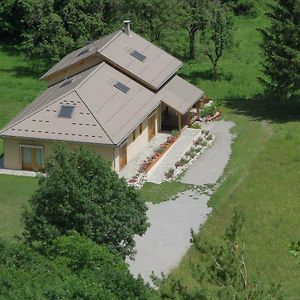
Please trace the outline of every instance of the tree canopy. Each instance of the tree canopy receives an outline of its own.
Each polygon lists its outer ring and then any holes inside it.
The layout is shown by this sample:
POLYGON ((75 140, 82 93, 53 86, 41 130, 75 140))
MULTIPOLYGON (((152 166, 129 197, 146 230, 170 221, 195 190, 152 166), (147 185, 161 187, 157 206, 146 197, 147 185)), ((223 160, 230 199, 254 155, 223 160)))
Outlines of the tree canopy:
POLYGON ((52 245, 43 250, 43 255, 36 250, 23 244, 8 244, 2 241, 0 243, 0 299, 16 299, 74 299, 105 300, 109 299, 116 300, 139 299, 144 300, 149 299, 151 292, 150 288, 144 284, 142 279, 134 279, 122 258, 111 253, 106 247, 100 246, 88 239, 80 236, 79 234, 73 233, 69 236, 60 237, 54 240, 52 245))
POLYGON ((276 3, 269 6, 271 10, 267 15, 271 23, 270 27, 265 29, 260 29, 263 39, 261 46, 264 59, 263 70, 265 77, 261 78, 260 79, 265 89, 266 94, 279 99, 286 99, 290 98, 299 91, 300 87, 300 2, 297 0, 284 1, 286 0, 277 0, 276 3))
POLYGON ((120 179, 112 169, 110 163, 85 149, 81 148, 68 152, 62 145, 55 149, 55 153, 46 164, 45 171, 47 175, 40 177, 38 189, 30 200, 30 208, 24 214, 25 231, 24 236, 29 243, 38 242, 49 243, 58 236, 64 235, 73 230, 91 239, 98 244, 105 245, 113 251, 119 252, 123 257, 134 254, 135 243, 133 238, 135 234, 142 235, 146 230, 148 226, 146 212, 147 208, 145 204, 138 196, 133 187, 129 187, 124 179, 120 179))

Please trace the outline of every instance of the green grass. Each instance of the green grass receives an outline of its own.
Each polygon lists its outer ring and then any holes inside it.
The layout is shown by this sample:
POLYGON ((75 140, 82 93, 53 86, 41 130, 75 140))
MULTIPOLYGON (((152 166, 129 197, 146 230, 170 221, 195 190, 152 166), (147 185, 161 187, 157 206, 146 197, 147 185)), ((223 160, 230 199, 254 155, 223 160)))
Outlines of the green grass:
POLYGON ((21 215, 25 208, 28 203, 28 201, 32 194, 37 188, 37 179, 29 177, 20 177, 16 176, 0 175, 0 238, 7 240, 11 239, 16 235, 20 235, 22 232, 21 215))
POLYGON ((168 200, 170 197, 175 196, 179 193, 188 190, 190 187, 190 185, 175 181, 170 181, 172 182, 163 182, 162 184, 146 183, 141 190, 138 191, 139 196, 146 202, 159 203, 168 200))
MULTIPOLYGON (((236 18, 237 27, 235 36, 239 46, 223 59, 220 65, 223 75, 216 83, 210 80, 210 65, 206 58, 200 56, 201 64, 195 61, 187 64, 181 73, 206 91, 208 95, 226 100, 224 105, 225 119, 234 121, 237 125, 233 130, 237 137, 232 147, 232 155, 224 174, 224 180, 221 186, 208 203, 213 207, 213 212, 201 230, 201 240, 216 244, 222 239, 225 229, 229 224, 235 208, 240 209, 244 214, 246 220, 242 234, 246 251, 246 262, 250 276, 255 276, 259 267, 260 275, 266 283, 271 281, 281 284, 284 299, 299 299, 300 291, 300 267, 296 260, 289 253, 289 243, 300 239, 299 212, 300 140, 299 103, 281 103, 277 99, 267 100, 257 96, 262 93, 262 89, 257 80, 260 75, 261 63, 258 45, 260 38, 256 28, 266 26, 266 21, 263 16, 254 19, 236 18)), ((170 275, 181 280, 190 288, 197 284, 193 277, 192 264, 205 265, 204 259, 192 246, 179 266, 170 275)))
MULTIPOLYGON (((34 72, 30 64, 21 57, 16 46, 9 45, 2 42, 0 45, 0 103, 1 108, 0 111, 0 129, 14 116, 19 112, 39 94, 46 87, 46 83, 38 80, 40 73, 34 72)), ((0 138, 0 155, 3 151, 3 144, 0 138)))
MULTIPOLYGON (((180 74, 204 90, 209 96, 225 99, 224 108, 225 119, 232 120, 237 124, 233 131, 237 136, 232 148, 232 156, 226 168, 222 184, 209 202, 214 211, 201 229, 201 239, 218 244, 224 233, 226 227, 230 221, 235 207, 241 209, 245 215, 246 220, 242 235, 246 250, 246 261, 250 276, 256 274, 259 267, 264 281, 273 281, 281 284, 285 299, 299 299, 300 291, 300 267, 296 260, 289 254, 288 247, 290 242, 300 238, 299 214, 300 142, 299 103, 283 104, 274 99, 272 103, 256 95, 262 94, 262 89, 257 80, 260 75, 261 61, 258 44, 260 41, 259 34, 255 29, 266 25, 266 20, 262 15, 254 19, 236 18, 235 40, 238 45, 220 61, 220 79, 215 82, 211 80, 211 66, 206 57, 201 55, 194 61, 186 62, 180 74)), ((29 66, 11 47, 3 45, 0 49, 0 105, 0 126, 4 125, 9 119, 19 111, 43 89, 45 85, 37 80, 36 74, 31 74, 29 66)), ((22 206, 26 204, 30 196, 36 188, 36 179, 0 175, 0 236, 9 239, 21 232, 20 217, 22 206)), ((164 201, 169 197, 187 189, 186 185, 172 182, 159 185, 147 183, 139 193, 144 200, 155 202, 164 201)), ((206 264, 192 246, 179 266, 170 275, 182 279, 189 288, 196 284, 193 278, 191 264, 206 264)))

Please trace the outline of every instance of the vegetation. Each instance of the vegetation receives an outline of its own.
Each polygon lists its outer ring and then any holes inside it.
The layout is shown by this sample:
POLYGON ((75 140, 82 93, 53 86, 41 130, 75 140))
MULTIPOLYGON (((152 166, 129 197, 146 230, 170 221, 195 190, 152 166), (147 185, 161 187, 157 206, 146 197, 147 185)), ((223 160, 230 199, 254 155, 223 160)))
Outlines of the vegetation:
POLYGON ((177 194, 184 191, 188 190, 190 187, 190 185, 175 181, 171 181, 169 182, 164 182, 160 184, 149 183, 149 182, 145 183, 145 184, 142 189, 138 191, 138 195, 140 196, 142 200, 149 202, 155 203, 159 203, 167 200, 171 198, 169 197, 176 197, 177 194))
POLYGON ((40 177, 38 189, 29 201, 31 206, 24 215, 25 230, 24 234, 26 241, 31 244, 35 242, 50 243, 58 236, 64 235, 73 230, 91 239, 98 244, 105 245, 111 250, 119 252, 122 256, 133 255, 135 243, 133 238, 135 234, 142 235, 148 227, 146 212, 147 208, 144 202, 138 198, 134 188, 128 186, 124 179, 120 179, 112 169, 110 163, 82 148, 69 152, 61 146, 55 149, 55 153, 46 164, 45 169, 46 176, 40 177))
POLYGON ((271 23, 271 27, 264 29, 260 29, 264 40, 261 44, 265 60, 264 65, 264 73, 267 78, 260 78, 267 94, 278 99, 287 99, 294 95, 300 91, 300 5, 298 0, 289 1, 279 0, 270 6, 271 11, 267 13, 267 15, 271 23))
POLYGON ((61 237, 54 240, 52 245, 47 247, 42 254, 37 249, 33 249, 23 245, 0 242, 0 299, 16 299, 96 299, 105 300, 110 299, 114 300, 129 299, 149 299, 151 291, 149 287, 145 286, 141 279, 134 279, 128 270, 127 266, 121 258, 111 253, 106 247, 100 246, 88 239, 73 233, 72 235, 61 237))
POLYGON ((280 292, 280 287, 273 284, 266 286, 263 281, 258 278, 250 278, 248 273, 247 266, 245 262, 245 255, 246 251, 241 238, 241 232, 244 221, 242 214, 236 210, 230 224, 226 231, 223 240, 219 245, 210 246, 209 242, 202 243, 198 236, 192 233, 195 248, 199 255, 204 256, 207 262, 205 265, 197 265, 191 264, 190 267, 193 271, 192 275, 197 284, 192 290, 186 288, 183 284, 181 280, 176 280, 172 279, 168 281, 164 279, 163 281, 158 283, 161 287, 159 291, 162 296, 163 294, 163 299, 174 299, 174 295, 181 299, 209 299, 212 297, 206 287, 206 282, 208 282, 216 288, 215 294, 217 299, 270 299, 268 300, 282 299, 280 292))
POLYGON ((213 70, 213 77, 215 81, 218 75, 217 70, 218 63, 220 59, 228 49, 232 48, 233 40, 232 32, 233 26, 233 20, 231 16, 231 12, 227 6, 218 1, 212 1, 212 2, 207 10, 207 22, 205 27, 201 31, 200 38, 203 51, 204 55, 208 57, 212 64, 213 70))
MULTIPOLYGON (((194 235, 195 244, 189 251, 178 268, 173 271, 162 289, 166 288, 172 281, 181 283, 188 296, 199 287, 199 282, 195 276, 195 268, 205 271, 207 265, 211 266, 211 262, 204 253, 198 250, 204 245, 211 245, 215 250, 224 243, 224 235, 236 208, 244 212, 245 220, 241 236, 246 250, 243 254, 249 278, 258 278, 264 287, 269 285, 270 278, 276 283, 280 283, 284 299, 297 299, 300 293, 299 280, 300 274, 299 261, 291 255, 299 252, 296 242, 289 248, 291 241, 297 241, 300 235, 299 222, 299 171, 300 167, 299 152, 300 137, 299 114, 300 104, 295 97, 293 102, 281 103, 278 97, 268 99, 261 95, 265 91, 256 78, 262 77, 260 50, 257 44, 263 42, 256 28, 266 28, 270 25, 268 19, 260 13, 267 9, 261 1, 256 18, 234 17, 235 28, 233 34, 237 45, 224 55, 219 63, 219 81, 212 81, 211 62, 200 52, 193 61, 187 61, 179 74, 204 90, 214 99, 219 98, 225 99, 223 108, 225 119, 234 121, 236 125, 233 131, 236 136, 232 149, 231 159, 225 171, 222 184, 210 200, 213 212, 206 223, 201 229, 201 239, 194 235)), ((36 80, 38 74, 33 74, 27 63, 20 57, 18 48, 2 44, 0 55, 1 64, 0 77, 0 101, 1 105, 0 122, 2 126, 45 86, 36 80)), ((36 180, 32 178, 16 178, 12 176, 0 176, 1 195, 0 200, 0 211, 9 211, 8 218, 1 213, 1 235, 10 238, 21 230, 18 221, 21 203, 26 204, 26 200, 36 188, 36 180)), ((160 185, 148 184, 138 192, 142 200, 161 201, 188 187, 177 182, 171 182, 160 185)), ((167 36, 169 40, 176 41, 167 46, 178 56, 184 57, 189 48, 189 40, 184 28, 167 36)), ((205 279, 200 283, 206 289, 209 299, 216 298, 218 294, 218 285, 205 279)), ((200 48, 200 39, 196 38, 196 48, 200 48)))

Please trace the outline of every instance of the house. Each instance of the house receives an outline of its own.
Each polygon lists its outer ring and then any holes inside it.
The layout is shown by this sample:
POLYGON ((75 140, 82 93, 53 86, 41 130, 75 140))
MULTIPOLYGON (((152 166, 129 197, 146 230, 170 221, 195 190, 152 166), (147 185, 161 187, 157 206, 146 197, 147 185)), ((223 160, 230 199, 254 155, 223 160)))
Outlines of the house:
POLYGON ((142 150, 158 131, 175 127, 180 130, 191 122, 191 111, 193 107, 199 109, 199 101, 203 95, 202 91, 175 74, 183 63, 177 59, 130 30, 130 21, 124 21, 124 28, 108 35, 99 40, 91 42, 84 47, 73 52, 66 56, 41 77, 48 82, 48 89, 14 118, 0 131, 0 135, 4 142, 4 167, 10 169, 41 170, 44 166, 44 158, 51 154, 55 142, 64 141, 70 148, 83 144, 92 151, 111 161, 114 170, 119 171, 142 150))

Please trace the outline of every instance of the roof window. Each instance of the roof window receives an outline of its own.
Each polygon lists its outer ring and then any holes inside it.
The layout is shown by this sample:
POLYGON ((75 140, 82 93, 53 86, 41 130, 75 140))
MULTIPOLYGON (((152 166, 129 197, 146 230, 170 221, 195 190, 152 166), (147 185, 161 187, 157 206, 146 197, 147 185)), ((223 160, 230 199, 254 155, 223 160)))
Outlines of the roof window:
POLYGON ((73 114, 75 107, 73 106, 68 106, 62 105, 58 115, 58 117, 65 118, 71 118, 73 114))
POLYGON ((145 60, 146 56, 139 52, 139 51, 134 50, 129 54, 131 55, 135 58, 142 62, 145 60))
POLYGON ((129 87, 128 87, 122 83, 118 81, 118 82, 114 84, 114 87, 118 89, 124 93, 127 93, 129 91, 129 87))

